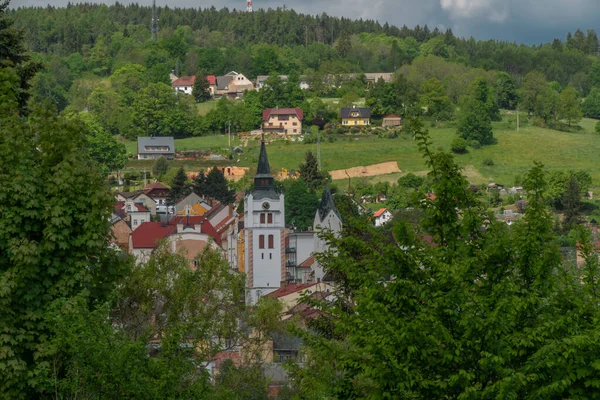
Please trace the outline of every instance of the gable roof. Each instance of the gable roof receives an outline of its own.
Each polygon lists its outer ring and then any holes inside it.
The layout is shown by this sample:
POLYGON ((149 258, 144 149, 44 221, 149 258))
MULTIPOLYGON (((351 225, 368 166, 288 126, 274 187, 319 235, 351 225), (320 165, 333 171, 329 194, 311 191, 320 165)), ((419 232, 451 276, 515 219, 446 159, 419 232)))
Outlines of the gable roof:
POLYGON ((174 137, 138 137, 138 154, 174 154, 175 150, 174 137), (167 147, 167 149, 161 149, 153 150, 147 149, 147 147, 167 147))
POLYGON ((179 78, 171 83, 172 87, 191 86, 193 86, 196 77, 194 76, 184 76, 179 78))
POLYGON ((224 90, 229 87, 230 82, 234 79, 235 75, 225 75, 223 76, 217 76, 216 79, 217 90, 224 90))
POLYGON ((328 183, 327 183, 321 198, 320 204, 317 210, 320 220, 323 221, 326 217, 329 212, 333 211, 341 221, 342 219, 340 214, 336 207, 331 193, 329 189, 328 183))
POLYGON ((133 231, 131 235, 133 248, 156 248, 159 242, 167 237, 171 234, 178 231, 176 225, 171 225, 158 222, 143 222, 137 229, 133 231))
POLYGON ((378 210, 374 215, 375 218, 379 217, 385 213, 387 210, 388 212, 387 208, 382 208, 378 210))
POLYGON ((400 119, 402 118, 395 114, 390 114, 386 116, 385 115, 384 119, 400 119))
POLYGON ((207 74, 206 79, 210 86, 211 85, 216 85, 217 83, 217 81, 216 76, 212 75, 208 75, 207 74))
POLYGON ((349 107, 347 108, 342 108, 341 111, 341 117, 344 118, 370 118, 371 116, 371 109, 369 108, 349 107), (350 112, 352 111, 358 111, 359 113, 359 117, 350 117, 350 112))
MULTIPOLYGON (((213 226, 208 219, 203 216, 177 216, 172 218, 169 224, 175 226, 178 224, 190 225, 194 226, 200 224, 201 226, 201 232, 206 234, 212 237, 219 246, 221 246, 221 237, 213 226)), ((177 229, 174 230, 177 232, 177 229)))
POLYGON ((313 286, 317 285, 317 283, 300 284, 292 283, 280 288, 275 291, 268 294, 267 297, 278 298, 294 293, 307 289, 313 286))
POLYGON ((312 254, 310 257, 298 265, 298 267, 310 267, 314 264, 315 258, 312 254))
POLYGON ((270 108, 263 111, 263 121, 267 121, 271 115, 295 115, 299 120, 303 120, 303 110, 300 108, 270 108))

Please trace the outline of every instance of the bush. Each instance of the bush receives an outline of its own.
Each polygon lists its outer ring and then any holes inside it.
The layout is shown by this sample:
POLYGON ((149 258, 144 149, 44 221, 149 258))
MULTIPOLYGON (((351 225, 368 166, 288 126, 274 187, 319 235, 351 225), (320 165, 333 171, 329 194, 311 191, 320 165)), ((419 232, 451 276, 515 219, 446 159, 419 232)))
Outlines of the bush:
POLYGON ((454 139, 451 144, 451 149, 454 153, 461 154, 466 152, 467 150, 467 143, 465 139, 459 137, 454 139))
POLYGON ((479 149, 481 146, 480 142, 477 140, 472 140, 470 141, 469 142, 469 146, 473 148, 474 149, 479 149))
POLYGON ((492 166, 494 165, 494 161, 492 159, 488 158, 487 158, 483 160, 483 165, 486 166, 492 166))
POLYGON ((358 134, 360 132, 359 128, 355 127, 354 127, 350 129, 350 133, 354 134, 358 134))
POLYGON ((596 133, 600 133, 600 121, 598 121, 595 126, 595 129, 596 133))

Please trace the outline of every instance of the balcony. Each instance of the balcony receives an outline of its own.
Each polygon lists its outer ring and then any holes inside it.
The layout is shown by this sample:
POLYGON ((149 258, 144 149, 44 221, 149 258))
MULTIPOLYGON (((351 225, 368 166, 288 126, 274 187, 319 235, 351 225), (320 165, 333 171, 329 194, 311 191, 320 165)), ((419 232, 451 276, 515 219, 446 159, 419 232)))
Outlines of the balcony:
POLYGON ((287 254, 292 253, 296 253, 296 247, 294 246, 289 246, 285 248, 285 251, 287 254))

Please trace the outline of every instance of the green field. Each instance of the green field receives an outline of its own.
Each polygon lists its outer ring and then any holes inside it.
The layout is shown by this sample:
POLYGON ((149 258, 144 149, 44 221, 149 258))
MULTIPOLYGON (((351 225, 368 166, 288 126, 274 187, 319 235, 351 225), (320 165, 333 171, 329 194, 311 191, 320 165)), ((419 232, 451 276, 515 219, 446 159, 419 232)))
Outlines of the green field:
MULTIPOLYGON (((530 126, 522 127, 518 133, 505 122, 495 123, 494 134, 499 143, 476 150, 470 149, 468 153, 454 156, 472 183, 483 183, 496 182, 508 185, 513 184, 515 175, 525 173, 532 165, 534 161, 541 161, 549 170, 560 169, 583 169, 591 173, 595 186, 600 185, 600 170, 597 166, 596 158, 600 152, 600 136, 594 133, 595 120, 585 119, 580 123, 581 129, 576 133, 558 131, 530 126), (493 160, 494 166, 483 166, 483 160, 488 158, 493 160)), ((423 160, 412 137, 403 135, 395 139, 384 139, 373 136, 338 136, 335 142, 321 144, 321 156, 323 168, 327 170, 333 170, 396 160, 403 173, 409 172, 422 174, 426 172, 423 160)), ((281 140, 268 144, 269 159, 274 171, 283 168, 296 169, 303 160, 306 151, 317 151, 316 144, 293 143, 281 140)), ((176 140, 176 150, 183 150, 216 148, 227 149, 227 136, 220 135, 176 140)), ((455 128, 445 127, 430 128, 430 133, 435 147, 449 151, 451 142, 455 135, 455 128)), ((259 140, 251 140, 237 165, 244 166, 255 166, 258 157, 259 140)), ((184 165, 186 169, 193 169, 218 163, 196 161, 174 161, 173 166, 184 165)), ((391 174, 370 178, 373 181, 387 180, 393 182, 402 174, 391 174)), ((148 162, 131 161, 127 167, 133 168, 148 167, 148 162)), ((135 152, 135 143, 128 143, 128 151, 135 152)), ((240 145, 238 140, 232 140, 232 146, 240 145)))

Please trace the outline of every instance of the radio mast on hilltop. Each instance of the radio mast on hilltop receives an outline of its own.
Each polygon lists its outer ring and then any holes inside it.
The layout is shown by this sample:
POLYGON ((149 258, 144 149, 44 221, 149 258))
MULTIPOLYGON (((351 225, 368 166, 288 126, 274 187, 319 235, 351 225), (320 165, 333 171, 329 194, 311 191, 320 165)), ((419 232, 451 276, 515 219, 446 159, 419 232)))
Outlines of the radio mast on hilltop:
POLYGON ((151 29, 152 40, 157 42, 158 38, 158 20, 156 8, 156 0, 153 0, 152 16, 151 29))
POLYGON ((253 5, 252 0, 247 0, 246 2, 246 6, 247 12, 253 12, 253 5))

